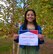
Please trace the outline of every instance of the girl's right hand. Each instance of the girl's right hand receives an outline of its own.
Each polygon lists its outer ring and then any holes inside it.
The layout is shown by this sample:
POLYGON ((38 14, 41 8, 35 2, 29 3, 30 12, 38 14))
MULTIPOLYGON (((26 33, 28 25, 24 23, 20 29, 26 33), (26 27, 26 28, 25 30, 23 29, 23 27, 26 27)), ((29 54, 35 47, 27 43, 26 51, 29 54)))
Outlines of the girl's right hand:
POLYGON ((13 39, 17 39, 18 35, 19 34, 13 34, 13 39))

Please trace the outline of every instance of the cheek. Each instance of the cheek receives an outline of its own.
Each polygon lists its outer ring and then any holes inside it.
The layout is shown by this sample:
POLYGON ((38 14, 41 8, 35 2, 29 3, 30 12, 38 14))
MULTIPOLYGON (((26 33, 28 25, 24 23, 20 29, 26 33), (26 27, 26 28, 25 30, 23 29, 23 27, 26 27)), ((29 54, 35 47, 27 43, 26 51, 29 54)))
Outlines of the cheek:
POLYGON ((25 19, 29 22, 33 22, 34 18, 27 18, 25 19))

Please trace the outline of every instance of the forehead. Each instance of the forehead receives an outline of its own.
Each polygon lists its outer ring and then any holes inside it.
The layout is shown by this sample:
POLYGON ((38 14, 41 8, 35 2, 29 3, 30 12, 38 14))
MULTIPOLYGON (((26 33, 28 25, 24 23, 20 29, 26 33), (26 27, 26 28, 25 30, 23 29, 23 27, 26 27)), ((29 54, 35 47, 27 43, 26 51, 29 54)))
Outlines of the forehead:
POLYGON ((34 14, 33 11, 28 11, 27 14, 34 14))

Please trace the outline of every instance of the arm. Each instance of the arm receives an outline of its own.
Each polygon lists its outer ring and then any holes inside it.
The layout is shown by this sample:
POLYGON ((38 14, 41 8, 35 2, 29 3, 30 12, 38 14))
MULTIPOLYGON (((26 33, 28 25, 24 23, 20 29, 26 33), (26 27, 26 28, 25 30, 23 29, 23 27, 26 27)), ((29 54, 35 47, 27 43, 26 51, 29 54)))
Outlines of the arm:
POLYGON ((44 42, 44 35, 42 35, 42 31, 40 26, 38 26, 38 35, 39 41, 38 39, 39 44, 43 44, 44 42))
POLYGON ((14 40, 17 44, 19 41, 19 36, 20 32, 19 31, 22 30, 22 26, 24 25, 22 25, 19 30, 18 32, 18 34, 14 34, 13 36, 14 38, 14 40))

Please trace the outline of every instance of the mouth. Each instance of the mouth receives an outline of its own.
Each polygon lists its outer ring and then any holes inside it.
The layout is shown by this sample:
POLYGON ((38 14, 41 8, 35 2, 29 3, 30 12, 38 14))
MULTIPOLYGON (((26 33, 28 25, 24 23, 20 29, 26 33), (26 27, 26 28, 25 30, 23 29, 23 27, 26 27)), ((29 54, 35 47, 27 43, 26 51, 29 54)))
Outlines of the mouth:
POLYGON ((33 18, 28 18, 29 20, 33 20, 33 18))

